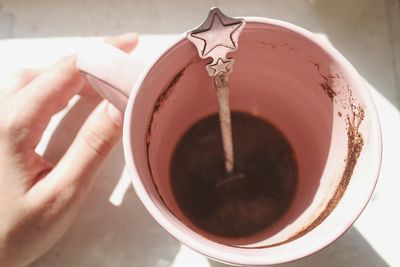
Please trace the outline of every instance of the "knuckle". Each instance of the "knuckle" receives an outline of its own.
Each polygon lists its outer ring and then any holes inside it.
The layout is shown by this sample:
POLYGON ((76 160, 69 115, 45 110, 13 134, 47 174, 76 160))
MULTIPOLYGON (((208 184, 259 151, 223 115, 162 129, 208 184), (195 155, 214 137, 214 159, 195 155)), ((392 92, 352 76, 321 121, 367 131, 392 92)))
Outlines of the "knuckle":
POLYGON ((1 111, 0 114, 1 122, 0 127, 0 131, 3 133, 7 133, 11 132, 15 129, 18 128, 17 122, 16 124, 15 107, 9 105, 5 105, 1 111))
POLYGON ((75 59, 74 56, 68 56, 61 58, 57 63, 57 65, 62 66, 67 66, 67 67, 74 64, 75 63, 75 59))
POLYGON ((83 76, 81 74, 77 68, 75 59, 71 56, 72 57, 67 57, 59 60, 56 65, 52 70, 53 75, 59 76, 61 80, 62 79, 65 88, 72 88, 79 87, 83 86, 84 80, 83 76))
POLYGON ((56 188, 54 193, 53 195, 52 193, 50 197, 44 199, 44 201, 40 206, 46 211, 40 211, 43 212, 46 216, 47 217, 53 217, 61 212, 66 210, 67 209, 73 204, 75 199, 79 196, 79 191, 78 187, 70 185, 69 185, 62 188, 56 188))
POLYGON ((78 74, 79 72, 76 66, 74 57, 70 56, 61 59, 57 62, 56 67, 57 70, 67 74, 70 76, 73 76, 78 74))
POLYGON ((105 155, 112 149, 114 142, 114 141, 109 138, 104 132, 100 131, 94 127, 92 126, 93 127, 88 127, 83 130, 82 134, 82 138, 89 148, 91 150, 96 154, 100 156, 104 156, 105 155))
POLYGON ((25 120, 21 115, 18 105, 14 104, 6 105, 1 109, 0 114, 0 134, 5 135, 12 137, 14 139, 20 139, 24 137, 27 133, 26 133, 28 126, 25 120))

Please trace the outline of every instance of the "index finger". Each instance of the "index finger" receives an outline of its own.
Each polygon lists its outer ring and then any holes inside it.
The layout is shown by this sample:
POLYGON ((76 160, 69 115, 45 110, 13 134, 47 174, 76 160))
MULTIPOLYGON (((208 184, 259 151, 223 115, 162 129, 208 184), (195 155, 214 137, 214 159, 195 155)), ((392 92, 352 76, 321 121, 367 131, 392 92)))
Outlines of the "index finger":
MULTIPOLYGON (((18 120, 20 120, 21 124, 34 129, 34 145, 39 141, 42 133, 46 127, 52 115, 63 109, 67 105, 69 100, 81 90, 85 86, 85 81, 79 70, 76 67, 76 56, 69 56, 59 61, 56 65, 42 73, 32 81, 22 90, 17 93, 16 97, 19 97, 20 109, 18 116, 18 120)), ((136 34, 125 34, 117 37, 110 37, 105 40, 113 45, 126 51, 132 49, 137 43, 138 38, 136 34)))
MULTIPOLYGON (((35 79, 20 93, 29 100, 28 107, 47 117, 52 115, 63 109, 70 99, 80 91, 80 90, 89 87, 84 82, 82 75, 76 67, 76 56, 74 55, 62 59, 53 67, 44 72, 35 79)), ((104 41, 125 51, 130 51, 136 46, 138 38, 137 33, 129 33, 118 36, 106 37, 104 41)))

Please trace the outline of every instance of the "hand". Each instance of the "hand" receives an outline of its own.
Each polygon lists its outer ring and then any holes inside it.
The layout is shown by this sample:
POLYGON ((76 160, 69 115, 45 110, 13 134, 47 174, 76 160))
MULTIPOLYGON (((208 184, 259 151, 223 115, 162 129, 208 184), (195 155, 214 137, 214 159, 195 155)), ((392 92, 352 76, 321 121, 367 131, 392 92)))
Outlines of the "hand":
MULTIPOLYGON (((96 171, 121 135, 121 114, 112 112, 103 105, 99 105, 89 116, 65 154, 56 165, 52 164, 36 153, 35 149, 52 116, 64 108, 72 97, 80 92, 87 91, 89 87, 76 67, 75 55, 63 59, 54 66, 46 70, 27 70, 16 76, 8 87, 0 91, 0 266, 26 266, 43 254, 64 234, 72 222, 89 191, 96 171)), ((133 49, 137 42, 137 37, 134 33, 110 38, 108 42, 126 51, 133 49)))

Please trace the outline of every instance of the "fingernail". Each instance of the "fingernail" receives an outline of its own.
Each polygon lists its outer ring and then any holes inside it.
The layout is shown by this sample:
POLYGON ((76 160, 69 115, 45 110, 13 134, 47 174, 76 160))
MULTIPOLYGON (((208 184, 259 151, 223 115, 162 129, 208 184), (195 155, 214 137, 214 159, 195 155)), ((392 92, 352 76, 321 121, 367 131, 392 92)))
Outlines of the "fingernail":
POLYGON ((106 109, 109 116, 117 125, 122 126, 123 122, 123 113, 114 106, 112 104, 108 103, 106 109))

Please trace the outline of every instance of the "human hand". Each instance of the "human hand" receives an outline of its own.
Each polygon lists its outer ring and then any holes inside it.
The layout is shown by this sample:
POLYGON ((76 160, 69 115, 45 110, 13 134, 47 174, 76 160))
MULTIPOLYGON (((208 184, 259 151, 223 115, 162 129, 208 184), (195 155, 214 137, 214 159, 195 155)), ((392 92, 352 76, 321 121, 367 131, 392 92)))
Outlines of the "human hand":
MULTIPOLYGON (((52 164, 36 153, 35 149, 52 116, 63 109, 74 95, 91 89, 77 69, 75 55, 63 59, 54 66, 46 70, 25 70, 15 77, 9 86, 0 91, 0 257, 0 266, 14 267, 25 266, 46 252, 68 229, 89 191, 96 171, 120 137, 122 116, 103 104, 98 106, 88 117, 69 148, 57 164, 52 164)), ((127 34, 107 39, 106 41, 125 51, 129 51, 135 47, 138 37, 134 34, 127 34)))

